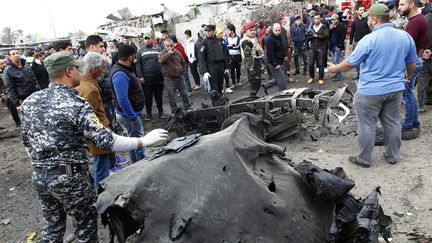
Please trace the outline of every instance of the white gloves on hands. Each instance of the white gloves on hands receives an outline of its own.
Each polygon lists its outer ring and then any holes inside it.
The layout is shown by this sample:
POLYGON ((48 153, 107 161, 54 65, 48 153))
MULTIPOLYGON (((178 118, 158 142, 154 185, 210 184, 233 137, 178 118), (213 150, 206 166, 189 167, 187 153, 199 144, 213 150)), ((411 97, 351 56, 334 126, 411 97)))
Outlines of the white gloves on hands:
POLYGON ((209 82, 209 78, 212 76, 207 72, 205 74, 204 72, 203 79, 203 80, 207 82, 208 80, 209 82))
POLYGON ((224 73, 227 74, 229 74, 229 69, 225 69, 224 73))
POLYGON ((140 138, 144 146, 148 146, 162 141, 166 141, 168 138, 168 133, 166 130, 162 129, 155 129, 153 130, 145 135, 145 136, 140 138))

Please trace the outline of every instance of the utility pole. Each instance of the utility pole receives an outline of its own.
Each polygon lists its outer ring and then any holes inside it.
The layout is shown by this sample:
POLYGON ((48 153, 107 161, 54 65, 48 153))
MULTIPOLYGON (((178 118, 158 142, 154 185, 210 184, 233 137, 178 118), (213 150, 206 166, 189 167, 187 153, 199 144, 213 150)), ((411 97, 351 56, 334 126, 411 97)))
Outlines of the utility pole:
POLYGON ((55 39, 57 39, 55 28, 54 26, 52 17, 49 5, 48 0, 47 1, 47 7, 50 20, 50 21, 53 31, 55 39))

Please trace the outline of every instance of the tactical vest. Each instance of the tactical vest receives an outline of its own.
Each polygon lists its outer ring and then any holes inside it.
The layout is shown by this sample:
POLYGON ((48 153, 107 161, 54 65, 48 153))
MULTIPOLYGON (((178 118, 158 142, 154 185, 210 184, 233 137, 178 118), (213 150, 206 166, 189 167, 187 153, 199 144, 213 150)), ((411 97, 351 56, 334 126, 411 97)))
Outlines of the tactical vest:
POLYGON ((129 78, 130 80, 128 91, 128 98, 134 111, 139 111, 143 109, 144 107, 144 96, 142 88, 140 82, 135 75, 132 68, 126 66, 119 63, 116 63, 112 68, 110 73, 110 77, 114 99, 115 107, 116 107, 118 111, 123 112, 123 111, 120 106, 116 96, 115 89, 113 84, 112 79, 115 73, 119 71, 123 71, 129 78))

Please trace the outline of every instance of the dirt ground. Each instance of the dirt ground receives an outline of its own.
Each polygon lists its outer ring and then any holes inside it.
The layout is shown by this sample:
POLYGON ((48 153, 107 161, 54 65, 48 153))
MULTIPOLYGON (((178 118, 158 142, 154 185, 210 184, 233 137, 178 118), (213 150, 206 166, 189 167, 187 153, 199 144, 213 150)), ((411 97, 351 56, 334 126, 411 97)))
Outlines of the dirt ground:
MULTIPOLYGON (((356 154, 356 148, 355 124, 349 125, 351 130, 345 135, 330 135, 324 136, 315 141, 310 138, 308 130, 303 130, 297 135, 287 141, 278 144, 287 148, 287 157, 298 163, 305 159, 314 162, 321 167, 330 169, 338 166, 343 167, 349 177, 357 183, 352 192, 358 197, 366 197, 375 187, 380 186, 382 193, 380 200, 386 214, 392 216, 393 221, 392 230, 394 238, 392 242, 408 242, 406 233, 415 228, 432 235, 432 184, 430 160, 430 152, 432 141, 432 111, 421 115, 422 130, 420 138, 410 141, 403 141, 402 145, 400 162, 395 165, 386 164, 382 155, 384 147, 375 147, 373 165, 367 169, 356 166, 348 162, 348 156, 356 154)), ((7 127, 8 131, 0 134, 0 243, 7 242, 24 242, 32 232, 36 232, 35 240, 40 239, 43 225, 39 202, 31 186, 31 166, 30 161, 19 138, 19 130, 15 128, 11 118, 5 106, 0 105, 0 125, 7 127)), ((333 82, 329 79, 323 87, 315 83, 311 86, 318 89, 335 89, 344 83, 348 83, 353 92, 355 88, 355 82, 351 80, 354 72, 348 72, 343 81, 333 82)), ((200 107, 202 102, 210 104, 209 97, 196 90, 191 96, 194 108, 200 107)), ((297 75, 295 83, 288 83, 288 87, 306 87, 306 76, 297 75)), ((228 96, 232 98, 248 94, 248 87, 245 85, 228 96)), ((144 125, 147 130, 162 126, 166 121, 155 120, 144 125)), ((99 233, 102 242, 107 242, 107 230, 101 227, 99 233)), ((165 111, 169 109, 166 95, 164 99, 165 111)), ((355 121, 355 117, 351 115, 350 120, 355 121)), ((275 87, 268 92, 276 92, 275 87)), ((258 95, 263 95, 262 89, 258 95)))

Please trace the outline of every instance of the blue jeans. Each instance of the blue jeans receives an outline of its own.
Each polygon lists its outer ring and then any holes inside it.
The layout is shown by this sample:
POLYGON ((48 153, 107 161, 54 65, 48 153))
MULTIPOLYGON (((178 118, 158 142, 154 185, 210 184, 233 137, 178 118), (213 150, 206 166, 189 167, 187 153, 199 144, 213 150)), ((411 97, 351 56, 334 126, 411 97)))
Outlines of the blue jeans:
MULTIPOLYGON (((332 56, 334 64, 338 64, 340 63, 341 53, 340 48, 338 51, 335 46, 334 48, 333 46, 332 51, 332 56)), ((337 72, 335 75, 335 76, 340 78, 342 77, 342 73, 341 72, 337 72)))
POLYGON ((185 64, 184 69, 184 76, 183 74, 184 81, 186 85, 186 89, 188 92, 192 92, 189 76, 189 64, 185 64))
MULTIPOLYGON (((144 131, 141 117, 139 115, 137 118, 134 122, 130 121, 129 119, 122 116, 118 114, 116 114, 117 121, 128 135, 130 137, 142 137, 145 135, 144 131)), ((141 160, 147 156, 147 152, 145 148, 137 148, 137 149, 129 151, 129 155, 132 162, 133 163, 137 162, 137 161, 141 160)))
POLYGON ((421 58, 417 59, 416 67, 413 73, 412 78, 409 82, 405 82, 405 89, 403 93, 403 98, 405 113, 405 118, 402 124, 402 127, 407 128, 411 128, 416 125, 419 125, 418 111, 417 102, 414 93, 414 86, 417 74, 418 74, 421 69, 423 65, 423 62, 421 58))
POLYGON ((109 175, 109 169, 111 162, 111 154, 106 154, 102 155, 93 155, 93 171, 94 185, 97 192, 99 182, 108 177, 109 175))
POLYGON ((285 73, 285 69, 284 65, 280 65, 280 67, 281 68, 277 69, 272 65, 268 65, 273 75, 274 79, 274 80, 267 81, 265 85, 267 89, 273 86, 277 85, 279 89, 279 91, 285 90, 287 88, 286 86, 285 73))

